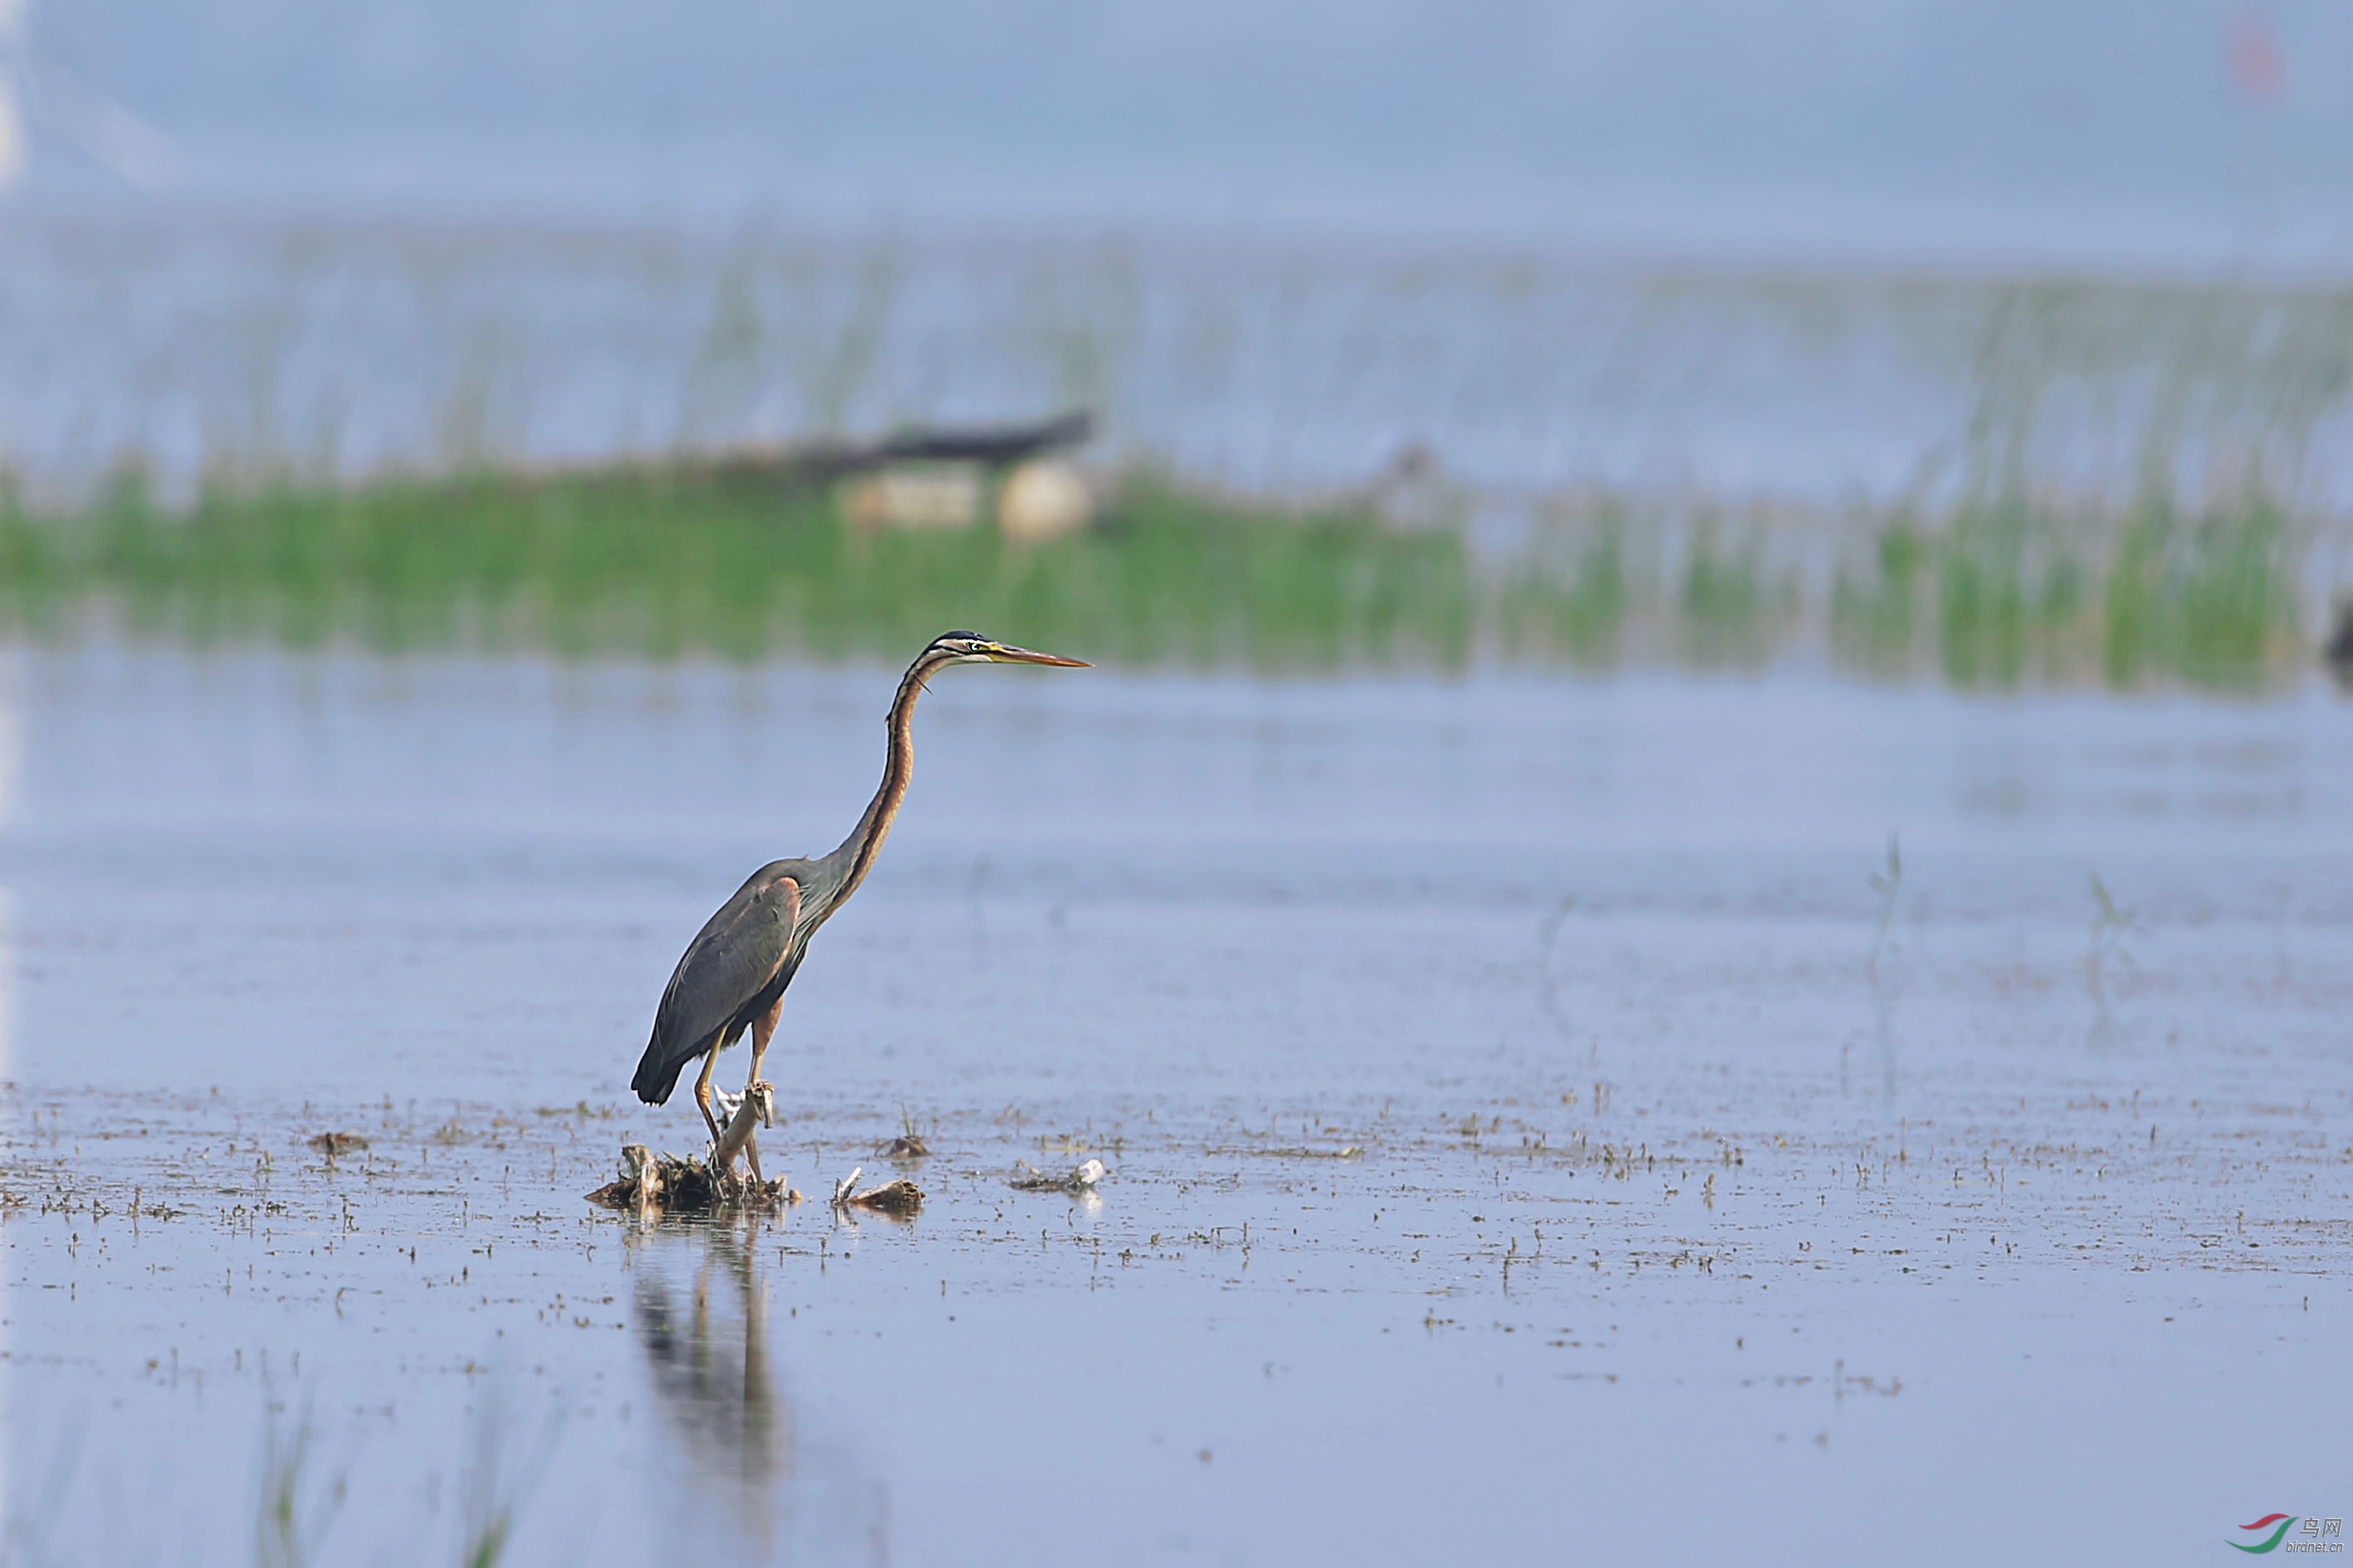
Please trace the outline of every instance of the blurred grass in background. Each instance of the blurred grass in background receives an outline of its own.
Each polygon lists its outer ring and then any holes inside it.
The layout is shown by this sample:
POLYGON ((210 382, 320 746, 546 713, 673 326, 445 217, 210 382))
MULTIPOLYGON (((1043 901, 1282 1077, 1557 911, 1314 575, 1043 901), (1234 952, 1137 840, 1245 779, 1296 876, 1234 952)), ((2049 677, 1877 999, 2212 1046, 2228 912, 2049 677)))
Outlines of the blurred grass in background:
POLYGON ((2308 661, 2299 614, 2306 553, 2280 508, 2261 495, 2190 512, 2162 498, 2150 498, 2116 515, 2072 515, 2020 504, 1962 509, 1932 528, 1906 517, 1887 521, 1841 564, 1829 602, 1829 628, 1840 662, 1868 673, 1899 677, 1931 668, 1956 685, 1997 687, 2092 679, 2121 689, 2168 680, 2211 688, 2251 689, 2300 674, 2308 661))
POLYGON ((546 647, 565 655, 718 656, 747 661, 779 652, 896 656, 949 626, 969 625, 1125 662, 1328 669, 1367 661, 1461 666, 1472 648, 1467 554, 1451 534, 1399 535, 1347 512, 1258 515, 1134 479, 1090 533, 1042 545, 1012 544, 987 525, 941 531, 864 531, 842 521, 828 494, 786 487, 767 465, 708 463, 526 478, 491 476, 207 498, 184 519, 157 510, 135 481, 120 482, 92 516, 38 520, 13 508, 0 514, 0 604, 14 627, 38 637, 69 636, 87 606, 111 605, 135 633, 213 643, 260 638, 301 647, 349 641, 377 649, 546 647))
POLYGON ((1366 499, 1297 510, 1208 492, 1140 471, 1115 484, 1093 529, 1044 544, 1011 543, 985 523, 948 531, 865 531, 842 521, 828 493, 787 486, 773 462, 744 459, 208 493, 187 513, 154 505, 135 475, 120 477, 89 511, 64 517, 0 508, 0 614, 18 635, 69 639, 100 615, 137 635, 217 646, 260 639, 295 647, 546 649, 565 656, 895 658, 942 628, 959 625, 1127 665, 1304 671, 1504 664, 1601 671, 1631 665, 1744 669, 1809 658, 1875 679, 1941 679, 1968 689, 2094 681, 2123 689, 2168 682, 2244 691, 2296 677, 2309 660, 2301 614, 2311 541, 2262 492, 2192 509, 2156 493, 2114 511, 2068 510, 2016 500, 1961 503, 1940 514, 1680 504, 1611 493, 1539 506, 1515 537, 1496 540, 1468 516, 1406 525, 1366 499))
POLYGON ((889 658, 952 624, 1134 664, 1323 671, 1361 668, 1746 668, 1808 661, 1878 679, 2261 689, 2305 668, 2353 555, 2353 289, 2340 284, 1614 271, 1532 261, 1172 247, 390 230, 101 231, 30 226, 0 237, 10 340, 0 375, 0 611, 20 634, 65 638, 99 625, 198 644, 551 649, 567 656, 889 658), (912 426, 954 427, 1078 409, 1097 418, 1093 458, 1113 475, 1093 529, 1045 544, 1008 543, 993 529, 867 532, 766 452, 912 426))

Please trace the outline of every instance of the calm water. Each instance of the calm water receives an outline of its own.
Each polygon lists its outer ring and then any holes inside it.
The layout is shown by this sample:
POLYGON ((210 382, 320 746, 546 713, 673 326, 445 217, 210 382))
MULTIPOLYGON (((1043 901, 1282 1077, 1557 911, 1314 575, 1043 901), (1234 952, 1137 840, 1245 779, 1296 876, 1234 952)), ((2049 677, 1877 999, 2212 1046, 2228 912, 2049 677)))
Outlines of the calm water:
POLYGON ((817 1200, 770 1224, 638 1231, 581 1203, 627 1140, 691 1148, 691 1107, 642 1108, 624 1088, 659 988, 688 934, 752 865, 832 845, 871 789, 893 671, 186 655, 100 643, 6 658, 6 1480, 12 1548, 26 1562, 218 1563, 253 1558, 269 1441, 315 1432, 294 1487, 320 1562, 454 1559, 468 1524, 513 1508, 513 1562, 715 1561, 1388 1563, 1622 1553, 1970 1563, 2021 1550, 2210 1562, 2247 1519, 2353 1511, 2337 1401, 2352 1258, 2353 749, 2339 700, 2317 686, 2262 704, 1882 690, 1818 679, 1257 682, 1082 672, 950 671, 919 713, 915 788, 875 877, 815 946, 768 1063, 787 1106, 765 1163, 818 1195, 912 1117, 931 1137, 919 1219, 839 1222, 817 1200), (1060 1169, 1092 1153, 1113 1167, 1097 1202, 1009 1189, 1016 1160, 1060 1169), (372 1140, 330 1170, 302 1140, 332 1127, 372 1140))

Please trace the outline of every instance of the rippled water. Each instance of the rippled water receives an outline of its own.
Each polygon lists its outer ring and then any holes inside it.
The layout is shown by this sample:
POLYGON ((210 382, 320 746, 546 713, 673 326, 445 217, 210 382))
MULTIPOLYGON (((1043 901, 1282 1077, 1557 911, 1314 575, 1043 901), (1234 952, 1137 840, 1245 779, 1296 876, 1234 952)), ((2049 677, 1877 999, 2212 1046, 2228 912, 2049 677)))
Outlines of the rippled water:
POLYGON ((2335 1409, 2352 1238, 2352 755, 2338 700, 2316 686, 2262 704, 1882 690, 1813 678, 1259 681, 1092 673, 951 671, 919 714, 915 789, 873 879, 816 943, 767 1065, 786 1102, 765 1163, 818 1198, 770 1223, 638 1228, 582 1203, 626 1140, 691 1148, 691 1108, 641 1108, 624 1084, 682 942, 753 864, 833 844, 871 790, 893 670, 188 655, 97 643, 9 656, 12 763, 0 872, 8 902, 6 1464, 11 1546, 26 1562, 216 1562, 252 1557, 271 1444, 314 1433, 292 1488, 322 1561, 429 1562, 512 1507, 512 1560, 1130 1561, 1428 1561, 1644 1552, 1969 1563, 2023 1550, 2189 1560, 2271 1510, 2342 1515, 2352 1498, 2335 1409), (820 1198, 909 1117, 930 1137, 920 1218, 838 1220, 820 1198), (1096 1202, 1010 1189, 1017 1159, 1059 1169, 1093 1153, 1113 1167, 1096 1202), (303 1141, 332 1127, 370 1141, 330 1167, 303 1141))

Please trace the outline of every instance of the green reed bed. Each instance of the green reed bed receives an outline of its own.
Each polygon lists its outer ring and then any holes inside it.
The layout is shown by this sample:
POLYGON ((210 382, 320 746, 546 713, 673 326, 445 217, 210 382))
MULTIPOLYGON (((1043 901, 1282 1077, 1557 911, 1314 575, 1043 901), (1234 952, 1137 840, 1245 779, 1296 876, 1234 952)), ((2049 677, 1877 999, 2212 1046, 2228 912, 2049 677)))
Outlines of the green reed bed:
POLYGON ((1122 486, 1094 529, 1049 544, 1011 544, 986 525, 944 531, 864 531, 844 523, 827 491, 789 487, 771 468, 747 464, 634 468, 546 476, 385 481, 347 491, 290 489, 206 497, 188 516, 167 515, 128 482, 85 515, 63 520, 0 512, 0 610, 22 631, 65 634, 91 602, 111 603, 137 632, 210 643, 259 637, 304 647, 350 641, 378 648, 547 647, 562 653, 756 658, 784 650, 896 655, 948 626, 967 625, 1124 662, 1314 668, 1384 662, 1459 667, 1470 655, 1474 624, 1465 548, 1451 532, 1394 532, 1362 512, 1250 510, 1139 478, 1122 486))
POLYGON ((1901 517, 1868 529, 1865 546, 1844 552, 1830 596, 1830 629, 1841 662, 1873 673, 1901 677, 1931 668, 1957 686, 1998 686, 2094 679, 2118 689, 2169 681, 2217 689, 2254 689, 2301 671, 2310 658, 2298 613, 2308 548, 2279 505, 2255 496, 2192 511, 2158 496, 2116 512, 2072 513, 2019 503, 1962 508, 1935 526, 1901 517))
POLYGON ((1611 496, 1540 511, 1521 537, 1499 547, 1465 529, 1393 525, 1367 502, 1293 510, 1211 495, 1149 474, 1124 479, 1091 531, 1047 544, 1016 545, 985 525, 939 531, 868 531, 845 522, 827 490, 790 486, 772 465, 742 461, 382 481, 350 489, 290 487, 209 494, 185 515, 157 508, 132 479, 71 518, 0 507, 0 614, 21 636, 67 637, 101 605, 138 635, 214 644, 263 639, 297 647, 544 648, 563 654, 756 658, 780 652, 893 657, 944 626, 965 625, 1123 664, 1305 670, 1385 667, 1460 669, 1478 661, 1603 670, 1630 664, 1747 668, 1806 656, 1880 679, 1937 677, 1968 688, 2082 681, 2253 689, 2290 676, 2310 658, 2298 612, 2309 542, 2283 509, 2261 497, 2192 510, 2156 498, 2110 515, 2013 503, 1964 506, 1935 518, 1685 508, 1611 496))

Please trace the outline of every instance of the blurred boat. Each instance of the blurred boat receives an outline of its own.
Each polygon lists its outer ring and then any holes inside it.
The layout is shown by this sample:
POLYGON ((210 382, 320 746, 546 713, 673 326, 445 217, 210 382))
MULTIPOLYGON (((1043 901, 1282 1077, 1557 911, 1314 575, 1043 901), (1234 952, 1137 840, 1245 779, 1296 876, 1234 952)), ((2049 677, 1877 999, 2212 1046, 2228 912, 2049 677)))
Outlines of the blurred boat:
POLYGON ((1060 537, 1084 527, 1094 512, 1093 487, 1075 467, 1052 454, 1083 444, 1092 435, 1092 416, 1080 411, 1033 424, 976 428, 912 428, 863 445, 830 444, 786 454, 787 482, 833 484, 844 517, 859 526, 934 530, 966 528, 979 518, 988 481, 1002 474, 997 491, 998 524, 1007 537, 1032 543, 1060 537))
POLYGON ((787 479, 820 485, 893 467, 930 464, 968 464, 983 470, 1004 470, 1028 460, 1085 445, 1093 434, 1093 416, 1082 410, 1041 421, 993 426, 911 426, 870 442, 823 441, 787 447, 778 456, 787 479))

